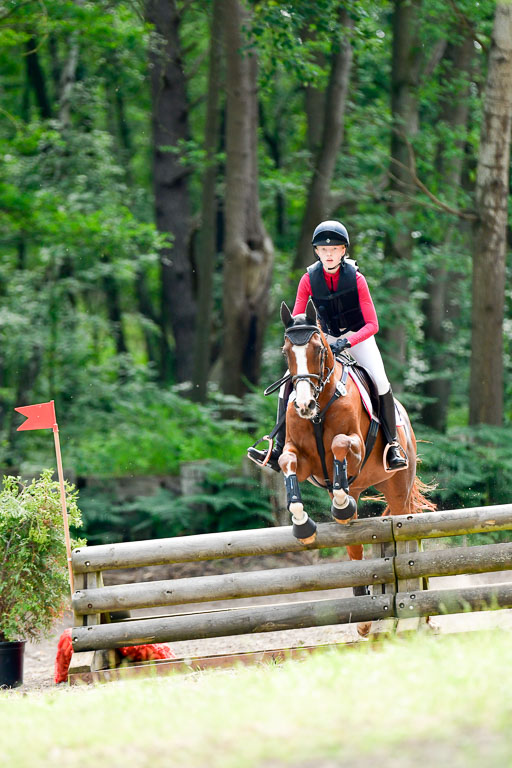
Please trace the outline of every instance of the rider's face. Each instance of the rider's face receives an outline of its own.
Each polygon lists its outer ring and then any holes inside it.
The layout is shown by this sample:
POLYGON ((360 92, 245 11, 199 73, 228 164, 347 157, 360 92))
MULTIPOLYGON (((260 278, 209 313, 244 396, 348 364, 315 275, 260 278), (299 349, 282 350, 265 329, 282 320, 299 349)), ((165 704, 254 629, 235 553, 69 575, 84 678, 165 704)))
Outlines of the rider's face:
POLYGON ((339 268, 342 259, 346 251, 346 245, 323 245, 316 247, 316 252, 325 270, 329 272, 333 272, 339 268))

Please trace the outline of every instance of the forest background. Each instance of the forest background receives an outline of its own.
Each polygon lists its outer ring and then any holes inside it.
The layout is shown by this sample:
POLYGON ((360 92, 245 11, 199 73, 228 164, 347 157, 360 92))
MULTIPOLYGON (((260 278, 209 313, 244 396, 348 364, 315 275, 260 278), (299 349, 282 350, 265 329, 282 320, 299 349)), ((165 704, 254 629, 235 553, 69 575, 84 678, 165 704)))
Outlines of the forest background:
POLYGON ((368 280, 380 322, 379 343, 395 391, 408 408, 418 437, 422 479, 438 483, 434 498, 443 508, 507 502, 512 481, 510 258, 510 134, 512 79, 512 13, 510 3, 487 0, 297 0, 288 3, 269 0, 13 0, 0 3, 0 328, 0 465, 5 473, 31 474, 55 463, 47 433, 17 433, 16 406, 55 399, 66 468, 79 484, 88 540, 149 537, 265 524, 273 517, 267 489, 242 466, 246 447, 273 425, 276 400, 262 397, 262 387, 282 376, 280 301, 293 304, 298 277, 313 260, 311 232, 321 219, 340 218, 350 230, 351 252, 368 280), (115 494, 120 478, 176 476, 193 461, 203 468, 202 488, 185 497, 161 480, 157 492, 128 499, 115 494))

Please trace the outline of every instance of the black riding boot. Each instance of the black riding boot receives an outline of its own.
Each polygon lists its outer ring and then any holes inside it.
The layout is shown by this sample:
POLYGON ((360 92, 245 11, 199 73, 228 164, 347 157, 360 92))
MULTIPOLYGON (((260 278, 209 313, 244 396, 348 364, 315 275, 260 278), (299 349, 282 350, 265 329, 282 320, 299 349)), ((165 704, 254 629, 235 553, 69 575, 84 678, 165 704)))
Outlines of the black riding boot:
POLYGON ((387 393, 379 397, 380 403, 380 419, 385 439, 388 444, 387 461, 389 470, 396 470, 406 468, 408 464, 407 456, 401 447, 398 441, 396 431, 396 424, 395 403, 391 388, 387 393))
MULTIPOLYGON (((288 400, 288 397, 279 397, 278 402, 276 426, 282 418, 282 423, 274 438, 274 444, 268 462, 265 464, 277 472, 281 472, 278 462, 284 447, 286 432, 286 421, 285 417, 288 400)), ((256 463, 262 465, 267 454, 267 450, 258 450, 253 446, 248 449, 247 453, 248 457, 256 463)))

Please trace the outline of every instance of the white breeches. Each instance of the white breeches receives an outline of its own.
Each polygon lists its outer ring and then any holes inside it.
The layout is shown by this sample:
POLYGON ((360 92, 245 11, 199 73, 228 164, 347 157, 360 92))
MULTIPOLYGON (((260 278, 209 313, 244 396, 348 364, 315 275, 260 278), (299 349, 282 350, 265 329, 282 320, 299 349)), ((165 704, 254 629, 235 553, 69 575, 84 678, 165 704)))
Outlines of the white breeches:
MULTIPOLYGON (((367 369, 371 375, 376 385, 379 395, 384 395, 390 390, 390 383, 387 377, 381 355, 374 336, 371 337, 359 343, 347 350, 350 354, 359 364, 367 369)), ((328 335, 326 340, 331 344, 337 340, 335 337, 328 335)), ((347 332, 343 337, 350 339, 352 332, 347 332)))

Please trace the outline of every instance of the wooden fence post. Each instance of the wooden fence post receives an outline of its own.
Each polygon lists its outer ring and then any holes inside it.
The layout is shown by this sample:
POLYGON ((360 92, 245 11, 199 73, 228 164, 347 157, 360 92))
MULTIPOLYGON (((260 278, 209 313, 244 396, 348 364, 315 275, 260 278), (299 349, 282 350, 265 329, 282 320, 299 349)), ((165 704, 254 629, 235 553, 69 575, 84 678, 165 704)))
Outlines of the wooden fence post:
MULTIPOLYGON (((418 577, 403 579, 397 578, 397 591, 412 593, 428 588, 428 579, 419 575, 418 577)), ((396 634, 402 634, 419 631, 417 630, 427 625, 427 617, 415 617, 411 618, 401 618, 397 621, 396 628, 396 634)), ((411 555, 410 563, 413 563, 415 554, 419 552, 423 551, 422 540, 413 539, 406 541, 395 541, 396 555, 411 555)))

